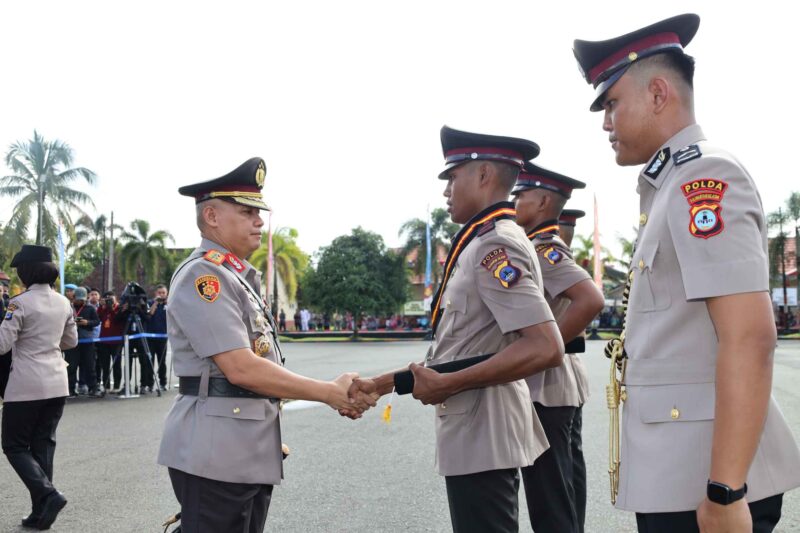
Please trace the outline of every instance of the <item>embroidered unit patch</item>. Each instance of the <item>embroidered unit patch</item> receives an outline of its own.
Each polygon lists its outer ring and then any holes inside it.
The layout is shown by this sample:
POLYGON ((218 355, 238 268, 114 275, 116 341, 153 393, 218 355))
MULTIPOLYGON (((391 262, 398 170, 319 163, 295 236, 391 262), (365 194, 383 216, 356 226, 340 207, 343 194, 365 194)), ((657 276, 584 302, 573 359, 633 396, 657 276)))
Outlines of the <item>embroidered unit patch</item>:
POLYGON ((219 278, 213 275, 205 275, 197 278, 195 281, 196 290, 202 299, 210 303, 214 302, 218 297, 221 291, 221 286, 219 278))
POLYGON ((721 201, 728 187, 727 183, 713 178, 706 178, 691 181, 682 185, 681 190, 690 205, 690 215, 689 230, 692 235, 699 238, 707 239, 721 233, 725 226, 721 215, 722 211, 721 201))
POLYGON ((504 248, 498 248, 488 253, 481 262, 481 265, 489 271, 500 283, 504 288, 508 288, 514 285, 521 278, 521 271, 516 266, 512 265, 504 248))
POLYGON ((551 246, 544 250, 543 255, 548 262, 552 265, 554 265, 561 261, 562 255, 556 248, 551 246))

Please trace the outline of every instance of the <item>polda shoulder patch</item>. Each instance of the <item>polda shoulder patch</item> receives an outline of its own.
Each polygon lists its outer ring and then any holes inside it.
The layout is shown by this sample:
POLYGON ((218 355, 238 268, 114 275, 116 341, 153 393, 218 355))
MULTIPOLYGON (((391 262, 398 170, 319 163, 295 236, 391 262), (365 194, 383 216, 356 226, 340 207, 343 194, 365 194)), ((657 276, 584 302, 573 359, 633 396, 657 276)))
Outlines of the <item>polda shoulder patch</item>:
POLYGON ((689 231, 692 236, 705 239, 712 237, 721 233, 724 228, 721 203, 728 186, 726 182, 712 178, 696 179, 681 185, 681 190, 690 206, 690 214, 689 231))
POLYGON ((481 262, 481 265, 497 279, 504 288, 509 288, 519 281, 521 274, 521 270, 517 267, 511 264, 510 260, 504 248, 498 248, 488 253, 481 262))

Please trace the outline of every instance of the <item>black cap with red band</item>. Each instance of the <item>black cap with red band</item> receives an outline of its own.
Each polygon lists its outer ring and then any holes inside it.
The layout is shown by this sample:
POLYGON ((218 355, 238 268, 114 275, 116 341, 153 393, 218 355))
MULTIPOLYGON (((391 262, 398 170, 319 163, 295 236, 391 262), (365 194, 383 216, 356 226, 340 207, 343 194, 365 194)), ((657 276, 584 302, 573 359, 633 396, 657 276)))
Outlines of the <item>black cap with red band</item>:
POLYGON ((229 173, 221 177, 211 180, 181 187, 178 191, 181 195, 194 197, 197 204, 212 199, 218 199, 264 210, 269 210, 268 206, 264 203, 261 191, 263 187, 266 175, 266 166, 264 160, 258 157, 253 157, 229 173))
POLYGON ((586 184, 580 181, 566 176, 527 161, 524 166, 511 193, 512 195, 516 195, 526 190, 541 188, 555 192, 569 199, 573 190, 585 188, 586 184))
POLYGON ((587 214, 584 211, 575 209, 564 209, 559 216, 558 221, 559 225, 568 226, 576 226, 577 219, 582 218, 587 214))
POLYGON ((684 54, 683 49, 693 38, 698 30, 700 19, 697 14, 683 14, 659 22, 619 37, 601 41, 593 41, 575 40, 573 51, 585 80, 596 88, 596 96, 590 108, 591 112, 603 110, 602 98, 606 91, 621 78, 631 64, 641 59, 662 53, 673 53, 684 54))
POLYGON ((485 160, 506 163, 521 168, 526 160, 532 159, 539 155, 540 148, 535 142, 518 138, 472 133, 443 126, 440 134, 443 154, 445 158, 445 168, 439 175, 439 179, 448 179, 448 171, 464 163, 477 160, 485 160))

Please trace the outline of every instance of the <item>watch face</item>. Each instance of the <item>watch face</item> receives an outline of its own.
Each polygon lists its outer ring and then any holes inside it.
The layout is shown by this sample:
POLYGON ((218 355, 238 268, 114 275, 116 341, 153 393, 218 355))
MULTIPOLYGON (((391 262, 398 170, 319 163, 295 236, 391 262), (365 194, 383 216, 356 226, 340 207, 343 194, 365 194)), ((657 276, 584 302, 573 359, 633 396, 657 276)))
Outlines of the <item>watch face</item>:
POLYGON ((727 486, 713 482, 709 482, 707 486, 707 496, 709 500, 715 503, 726 505, 730 502, 730 490, 727 486))

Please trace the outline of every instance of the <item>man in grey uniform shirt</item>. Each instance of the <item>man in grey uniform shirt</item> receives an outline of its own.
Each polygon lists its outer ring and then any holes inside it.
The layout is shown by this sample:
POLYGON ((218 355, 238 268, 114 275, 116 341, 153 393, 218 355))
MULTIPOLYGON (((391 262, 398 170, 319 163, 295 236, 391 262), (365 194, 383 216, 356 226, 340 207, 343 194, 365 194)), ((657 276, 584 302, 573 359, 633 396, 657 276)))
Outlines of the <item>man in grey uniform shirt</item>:
POLYGON ((279 403, 281 397, 325 402, 334 408, 362 412, 369 400, 355 402, 348 399, 347 391, 355 374, 345 374, 329 383, 294 374, 283 367, 276 330, 260 293, 260 274, 244 259, 260 246, 263 222, 259 210, 268 209, 261 196, 266 170, 263 159, 252 158, 230 173, 214 180, 183 187, 178 192, 195 198, 198 227, 203 238, 199 247, 176 270, 171 285, 172 293, 167 318, 175 371, 180 381, 180 391, 166 419, 158 459, 159 464, 167 466, 176 496, 181 505, 182 533, 213 532, 250 533, 263 531, 274 484, 279 484, 283 475, 279 403))
MULTIPOLYGON (((419 364, 410 365, 414 378, 413 396, 423 403, 436 405, 436 467, 445 480, 452 524, 454 532, 518 532, 518 468, 530 465, 547 447, 547 440, 531 405, 528 389, 522 378, 546 368, 558 366, 563 358, 563 344, 541 290, 541 275, 530 243, 522 230, 514 222, 514 205, 506 201, 524 161, 538 155, 538 145, 526 140, 465 132, 444 127, 440 134, 447 168, 438 176, 448 181, 444 193, 453 222, 465 224, 455 237, 444 268, 444 279, 432 301, 433 342, 425 364, 440 364, 491 353, 497 354, 478 364, 454 373, 440 374, 419 364)), ((390 393, 394 385, 394 372, 353 384, 364 392, 390 393)))
POLYGON ((603 125, 619 165, 644 165, 637 180, 640 199, 639 233, 632 261, 625 335, 608 352, 623 357, 624 404, 617 508, 636 512, 640 532, 717 532, 772 531, 780 517, 782 494, 800 484, 800 451, 771 393, 773 361, 776 333, 769 293, 766 222, 755 182, 739 161, 728 152, 707 142, 695 120, 693 89, 694 60, 683 51, 699 28, 699 16, 687 13, 607 41, 574 41, 574 52, 587 81, 597 88, 591 111, 604 111, 603 125))
MULTIPOLYGON (((555 317, 568 353, 571 341, 581 340, 579 350, 583 351, 583 333, 586 327, 603 307, 603 296, 585 269, 575 264, 570 248, 560 239, 558 219, 562 209, 574 189, 586 187, 584 183, 527 161, 513 191, 517 213, 517 222, 526 232, 533 245, 542 274, 545 297, 555 317)), ((573 473, 576 460, 573 456, 573 428, 580 409, 588 394, 583 366, 575 367, 571 356, 567 355, 559 367, 546 370, 527 378, 534 407, 546 433, 550 448, 530 466, 521 469, 531 523, 536 533, 555 532, 559 533, 582 532, 585 513, 583 506, 579 512, 573 473)), ((579 463, 577 468, 586 468, 579 463)))

